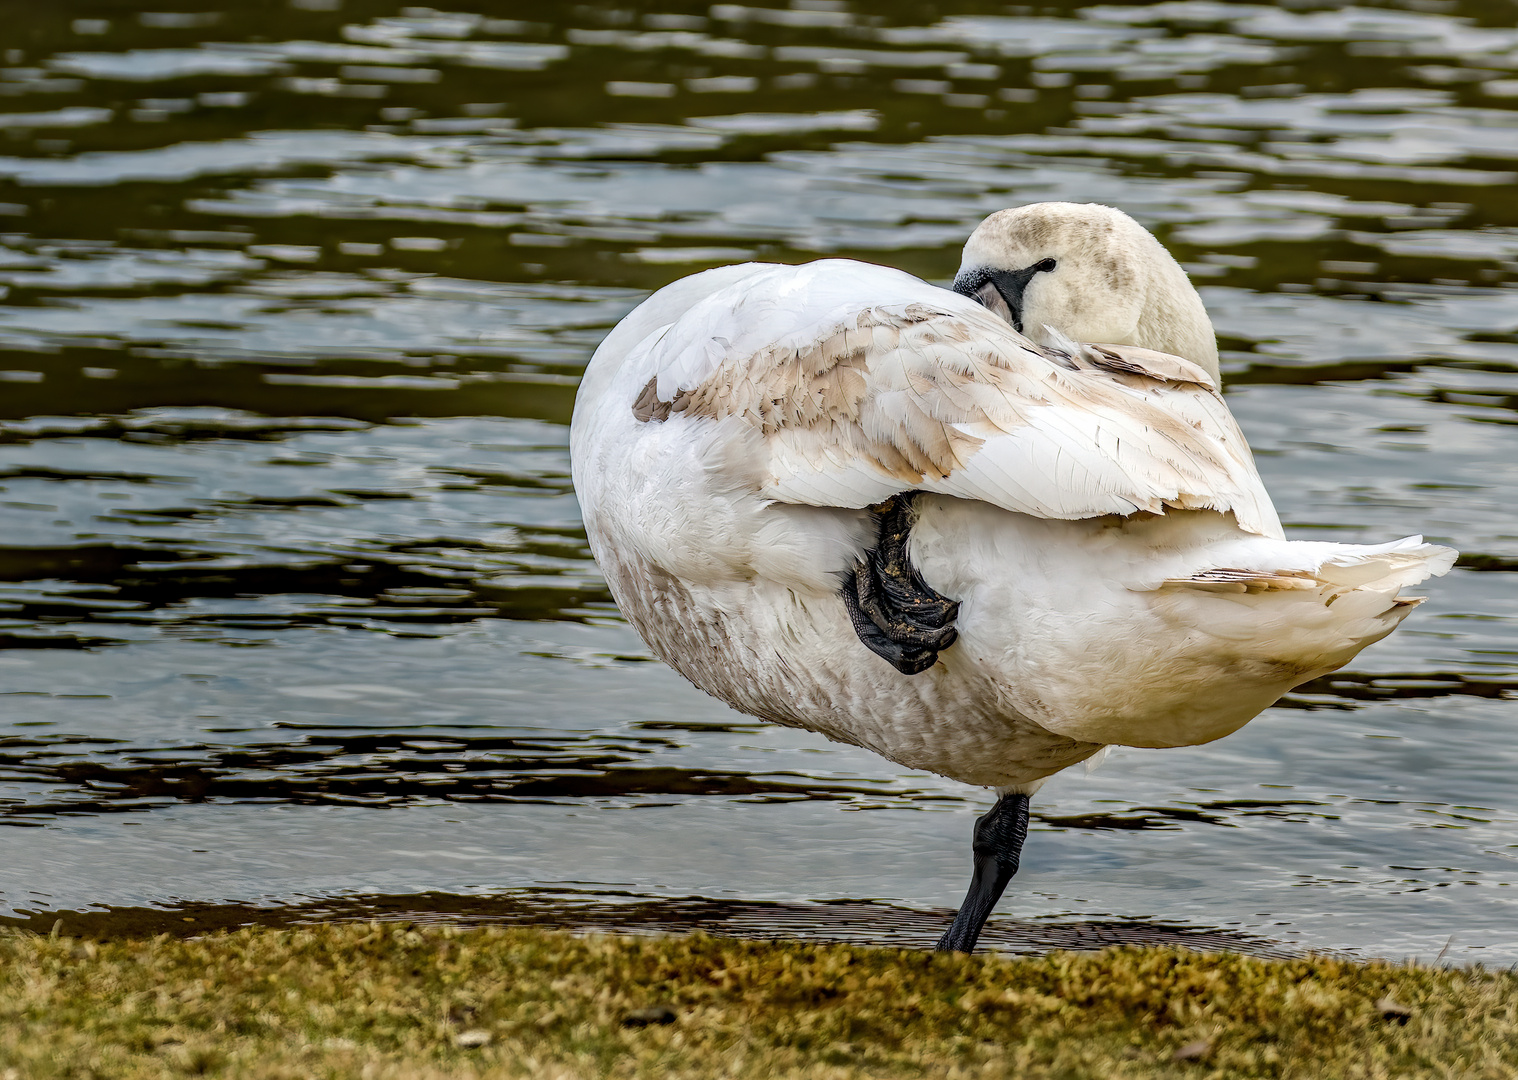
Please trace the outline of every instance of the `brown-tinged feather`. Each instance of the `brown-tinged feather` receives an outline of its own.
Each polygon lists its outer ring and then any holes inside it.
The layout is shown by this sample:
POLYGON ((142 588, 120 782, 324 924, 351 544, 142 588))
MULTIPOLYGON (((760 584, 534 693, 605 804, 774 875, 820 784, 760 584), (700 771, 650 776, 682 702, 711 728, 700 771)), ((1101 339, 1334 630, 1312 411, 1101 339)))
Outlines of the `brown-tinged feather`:
POLYGON ((736 418, 752 426, 796 469, 869 461, 905 485, 943 478, 964 467, 992 434, 1016 432, 1041 408, 1058 407, 1101 420, 1096 431, 1097 450, 1120 464, 1127 457, 1165 467, 1185 485, 1175 496, 1158 499, 1142 489, 1146 481, 1136 477, 1134 491, 1121 493, 1140 509, 1219 507, 1218 485, 1241 467, 1253 471, 1241 438, 1231 443, 1226 433, 1153 394, 1162 387, 1195 387, 1194 394, 1216 394, 1210 377, 1190 361, 1130 346, 1081 345, 1045 363, 1052 353, 1033 345, 989 312, 944 311, 917 302, 900 308, 865 308, 847 325, 802 349, 777 347, 752 355, 730 355, 700 383, 660 402, 652 379, 632 405, 639 421, 662 421, 676 413, 716 420, 736 418))

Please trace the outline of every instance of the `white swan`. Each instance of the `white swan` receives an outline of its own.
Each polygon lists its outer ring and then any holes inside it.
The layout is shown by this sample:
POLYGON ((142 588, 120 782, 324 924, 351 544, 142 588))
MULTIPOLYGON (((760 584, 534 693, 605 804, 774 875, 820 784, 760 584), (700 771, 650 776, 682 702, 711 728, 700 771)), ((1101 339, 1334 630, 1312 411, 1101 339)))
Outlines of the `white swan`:
POLYGON ((1203 744, 1234 731, 1295 686, 1337 668, 1395 628, 1417 602, 1399 590, 1450 569, 1456 553, 1413 537, 1375 547, 1286 540, 1243 437, 1221 396, 1214 330, 1183 270, 1149 233, 1121 211, 1097 205, 1044 203, 993 214, 970 236, 952 293, 893 269, 845 260, 721 267, 667 285, 627 316, 596 350, 577 395, 571 431, 573 475, 590 544, 621 610, 655 652, 703 690, 752 715, 866 747, 902 765, 997 789, 1002 799, 975 827, 973 886, 940 948, 968 951, 1018 863, 1030 796, 1047 777, 1111 744, 1157 747, 1203 744))

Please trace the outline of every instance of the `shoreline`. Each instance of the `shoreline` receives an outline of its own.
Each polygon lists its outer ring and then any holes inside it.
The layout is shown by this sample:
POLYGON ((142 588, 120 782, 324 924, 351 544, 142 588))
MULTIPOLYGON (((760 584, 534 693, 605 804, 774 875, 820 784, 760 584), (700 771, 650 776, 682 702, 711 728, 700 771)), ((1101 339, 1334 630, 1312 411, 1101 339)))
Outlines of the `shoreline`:
MULTIPOLYGON (((953 909, 922 908, 876 899, 842 899, 811 901, 733 900, 699 896, 659 896, 585 889, 511 891, 477 895, 435 892, 396 894, 340 894, 267 902, 186 901, 144 905, 107 905, 0 915, 0 926, 49 935, 58 926, 64 934, 95 939, 153 936, 165 932, 178 938, 246 928, 289 929, 315 924, 377 921, 466 928, 523 927, 572 932, 644 935, 701 933, 747 940, 791 939, 809 943, 930 950, 954 917, 953 909)), ((1366 960, 1340 948, 1313 949, 1237 929, 1122 916, 1020 918, 1005 914, 988 922, 980 944, 1003 954, 1040 955, 1053 951, 1093 951, 1120 945, 1175 947, 1205 952, 1227 951, 1286 960, 1311 953, 1366 960)))

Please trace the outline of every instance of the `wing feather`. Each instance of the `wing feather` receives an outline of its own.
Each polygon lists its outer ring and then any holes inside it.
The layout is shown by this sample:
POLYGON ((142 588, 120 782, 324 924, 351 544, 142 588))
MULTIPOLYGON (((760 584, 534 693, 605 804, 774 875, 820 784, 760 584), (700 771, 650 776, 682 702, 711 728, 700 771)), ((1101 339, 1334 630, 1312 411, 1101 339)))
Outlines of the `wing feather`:
POLYGON ((1188 360, 1129 346, 1067 342, 1042 350, 979 305, 898 271, 838 259, 794 267, 768 267, 702 300, 648 343, 654 375, 634 406, 639 418, 743 423, 760 435, 762 493, 775 501, 864 508, 910 488, 983 501, 1014 511, 1057 519, 1164 511, 1166 507, 1231 511, 1245 530, 1280 537, 1280 526, 1238 426, 1207 373, 1188 360))

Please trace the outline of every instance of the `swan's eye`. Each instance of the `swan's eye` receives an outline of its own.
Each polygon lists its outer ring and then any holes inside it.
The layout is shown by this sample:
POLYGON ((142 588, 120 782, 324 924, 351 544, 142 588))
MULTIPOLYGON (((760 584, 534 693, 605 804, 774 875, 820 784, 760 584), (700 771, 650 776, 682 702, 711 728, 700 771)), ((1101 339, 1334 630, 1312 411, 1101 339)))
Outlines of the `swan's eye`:
POLYGON ((1051 272, 1057 267, 1057 262, 1052 258, 1046 258, 1030 268, 1035 272, 1051 272))

